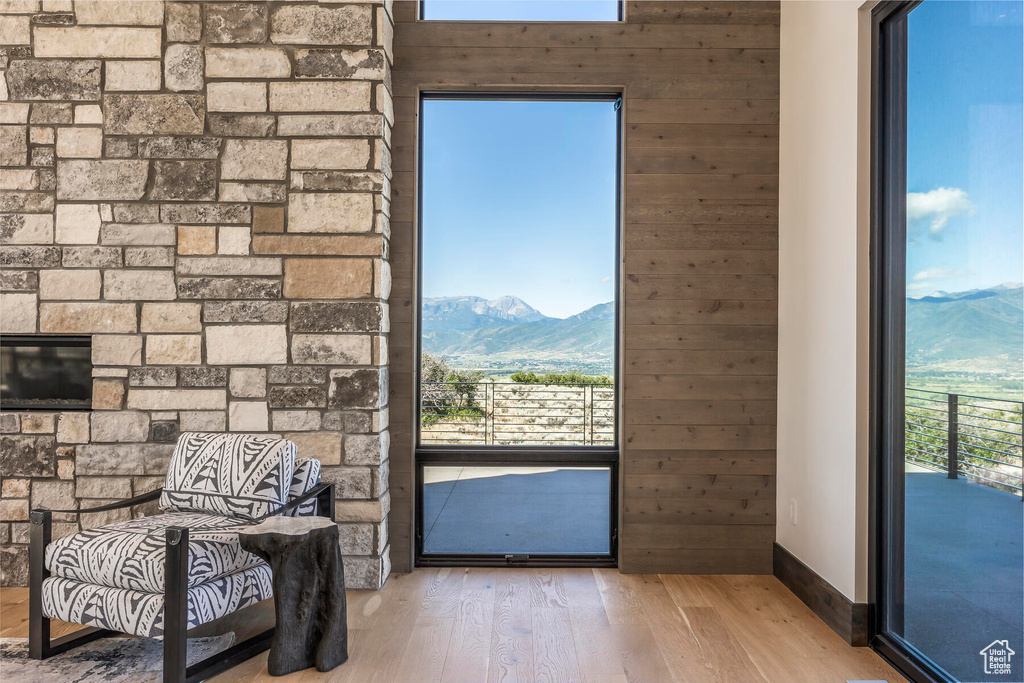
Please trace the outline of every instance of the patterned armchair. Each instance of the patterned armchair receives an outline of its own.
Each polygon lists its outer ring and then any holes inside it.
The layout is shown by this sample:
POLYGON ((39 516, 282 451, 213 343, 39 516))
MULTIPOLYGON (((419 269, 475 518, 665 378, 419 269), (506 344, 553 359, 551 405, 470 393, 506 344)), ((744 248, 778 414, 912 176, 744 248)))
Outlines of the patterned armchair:
POLYGON ((186 433, 179 437, 162 489, 112 504, 83 510, 31 511, 30 582, 30 656, 41 660, 95 639, 119 633, 163 639, 164 683, 181 683, 204 680, 270 647, 273 628, 186 669, 187 630, 273 596, 271 570, 265 562, 240 548, 237 531, 276 514, 334 516, 334 485, 320 483, 320 461, 313 459, 296 459, 296 444, 285 440, 238 434, 186 433), (51 542, 51 517, 53 512, 91 513, 125 508, 159 499, 162 514, 94 528, 51 542), (60 639, 50 640, 50 618, 92 627, 60 639))

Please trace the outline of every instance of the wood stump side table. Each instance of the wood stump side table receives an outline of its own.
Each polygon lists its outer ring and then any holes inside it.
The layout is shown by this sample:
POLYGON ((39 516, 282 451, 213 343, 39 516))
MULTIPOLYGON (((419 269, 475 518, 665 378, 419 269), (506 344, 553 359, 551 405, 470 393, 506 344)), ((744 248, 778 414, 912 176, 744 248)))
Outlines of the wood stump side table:
POLYGON ((347 621, 344 576, 338 529, 334 521, 324 517, 298 517, 276 516, 239 532, 239 540, 242 548, 259 556, 268 562, 272 570, 276 620, 276 625, 268 660, 268 672, 274 676, 280 676, 314 666, 321 672, 329 671, 347 660, 347 621))

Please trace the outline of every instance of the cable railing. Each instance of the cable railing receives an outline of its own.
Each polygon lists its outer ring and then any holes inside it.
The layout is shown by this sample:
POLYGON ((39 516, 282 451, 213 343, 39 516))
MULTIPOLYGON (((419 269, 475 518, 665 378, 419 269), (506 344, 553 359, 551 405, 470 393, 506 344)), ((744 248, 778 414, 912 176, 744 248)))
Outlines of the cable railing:
POLYGON ((1024 403, 996 398, 947 393, 907 387, 905 395, 905 461, 927 469, 945 472, 950 479, 963 478, 988 486, 1020 495, 1024 492, 1024 403))
POLYGON ((528 446, 615 445, 615 386, 600 384, 536 384, 493 382, 422 382, 420 406, 420 443, 430 445, 495 445, 528 446))

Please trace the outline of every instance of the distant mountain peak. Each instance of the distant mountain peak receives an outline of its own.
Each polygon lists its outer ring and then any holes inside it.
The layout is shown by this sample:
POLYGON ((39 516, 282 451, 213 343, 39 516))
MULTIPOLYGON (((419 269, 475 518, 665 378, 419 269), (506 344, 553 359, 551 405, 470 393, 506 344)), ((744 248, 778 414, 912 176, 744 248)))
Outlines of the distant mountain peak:
POLYGON ((518 297, 511 295, 506 295, 493 300, 484 300, 478 297, 472 297, 478 300, 472 305, 472 310, 478 314, 518 322, 529 322, 546 318, 545 316, 518 297))
POLYGON ((422 347, 425 352, 444 356, 457 366, 472 367, 494 367, 566 369, 580 369, 602 373, 610 372, 614 347, 615 302, 602 303, 567 318, 557 318, 545 316, 517 296, 507 295, 490 300, 475 296, 424 298, 422 306, 422 347))
POLYGON ((547 320, 548 318, 516 296, 504 296, 490 301, 479 296, 465 296, 425 298, 422 304, 422 317, 424 329, 451 330, 473 330, 481 328, 547 320))
POLYGON ((613 301, 596 305, 577 314, 569 317, 568 320, 585 320, 612 319, 615 315, 615 302, 613 301))
POLYGON ((423 298, 421 315, 424 352, 442 354, 457 363, 495 362, 500 357, 513 364, 530 359, 553 363, 552 367, 589 367, 608 363, 614 350, 615 302, 601 303, 565 319, 545 316, 517 296, 508 295, 489 300, 476 296, 423 298))

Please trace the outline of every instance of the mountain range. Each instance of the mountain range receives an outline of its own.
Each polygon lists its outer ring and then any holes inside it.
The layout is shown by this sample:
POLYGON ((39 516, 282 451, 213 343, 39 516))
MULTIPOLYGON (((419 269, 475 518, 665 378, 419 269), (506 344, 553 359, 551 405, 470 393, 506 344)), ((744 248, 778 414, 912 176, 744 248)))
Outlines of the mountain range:
POLYGON ((1024 363, 1024 283, 1005 283, 994 287, 952 293, 939 291, 923 298, 907 298, 906 315, 907 324, 906 343, 908 368, 927 366, 942 366, 949 371, 1003 373, 1019 377, 1024 363))
MULTIPOLYGON (((474 296, 424 298, 422 313, 423 351, 443 355, 461 367, 555 370, 577 369, 597 374, 610 372, 614 353, 615 302, 603 303, 564 319, 546 316, 515 295, 491 300, 474 296)), ((1024 283, 1007 283, 993 287, 959 292, 936 292, 928 296, 906 299, 906 341, 908 370, 942 373, 978 373, 1017 378, 1024 374, 1024 283)))
POLYGON ((492 300, 474 296, 424 298, 422 312, 423 351, 443 355, 458 365, 490 367, 519 363, 523 369, 578 369, 591 372, 610 370, 613 358, 615 313, 614 302, 600 304, 565 319, 546 316, 516 296, 505 296, 492 300))

